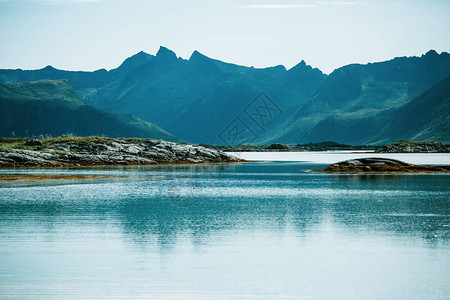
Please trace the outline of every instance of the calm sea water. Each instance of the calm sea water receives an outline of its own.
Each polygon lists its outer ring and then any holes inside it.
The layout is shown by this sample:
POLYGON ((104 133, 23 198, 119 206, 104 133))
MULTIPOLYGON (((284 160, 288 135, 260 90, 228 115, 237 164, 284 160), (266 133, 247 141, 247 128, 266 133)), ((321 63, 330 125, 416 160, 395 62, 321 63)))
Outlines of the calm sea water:
POLYGON ((321 168, 326 165, 297 162, 263 162, 233 165, 179 166, 69 170, 35 170, 1 171, 7 173, 93 174, 123 176, 119 178, 87 181, 0 184, 0 298, 34 299, 39 298, 109 298, 113 297, 163 299, 284 299, 449 299, 450 292, 450 175, 331 175, 307 173, 309 169, 321 168))
POLYGON ((397 153, 378 153, 363 151, 322 151, 320 152, 230 152, 234 155, 246 160, 265 161, 298 161, 323 164, 331 164, 340 161, 357 158, 363 158, 376 157, 396 159, 412 164, 420 164, 439 165, 443 164, 448 165, 450 164, 450 153, 413 153, 409 154, 397 153))

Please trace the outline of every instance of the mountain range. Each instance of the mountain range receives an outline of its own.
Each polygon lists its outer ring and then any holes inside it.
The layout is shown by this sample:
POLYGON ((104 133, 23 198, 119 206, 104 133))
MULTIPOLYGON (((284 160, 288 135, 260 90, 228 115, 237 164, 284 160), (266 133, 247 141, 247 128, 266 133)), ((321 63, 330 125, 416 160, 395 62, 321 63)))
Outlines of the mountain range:
POLYGON ((449 94, 450 54, 444 52, 439 54, 432 50, 419 57, 401 57, 384 62, 365 64, 352 64, 337 69, 328 75, 302 61, 289 70, 282 66, 263 68, 246 67, 215 60, 195 51, 189 59, 182 59, 169 49, 161 47, 156 55, 140 52, 125 60, 118 68, 108 71, 103 69, 92 72, 64 71, 49 66, 39 70, 0 70, 0 82, 7 84, 17 82, 45 80, 68 80, 86 107, 95 107, 105 113, 131 114, 145 121, 156 124, 174 136, 192 143, 227 144, 249 143, 258 144, 274 142, 296 144, 329 140, 351 144, 377 144, 409 139, 449 142, 449 94))

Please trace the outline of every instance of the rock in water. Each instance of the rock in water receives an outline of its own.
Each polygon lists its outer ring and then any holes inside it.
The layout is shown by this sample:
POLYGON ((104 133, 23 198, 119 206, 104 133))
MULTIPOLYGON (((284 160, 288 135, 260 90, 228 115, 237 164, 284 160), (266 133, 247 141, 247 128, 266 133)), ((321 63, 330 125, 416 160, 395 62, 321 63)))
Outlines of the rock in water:
POLYGON ((410 164, 397 160, 385 158, 379 158, 376 157, 372 158, 365 158, 353 159, 335 163, 322 170, 315 170, 314 172, 353 174, 364 173, 443 173, 450 172, 450 166, 434 166, 416 165, 410 164))

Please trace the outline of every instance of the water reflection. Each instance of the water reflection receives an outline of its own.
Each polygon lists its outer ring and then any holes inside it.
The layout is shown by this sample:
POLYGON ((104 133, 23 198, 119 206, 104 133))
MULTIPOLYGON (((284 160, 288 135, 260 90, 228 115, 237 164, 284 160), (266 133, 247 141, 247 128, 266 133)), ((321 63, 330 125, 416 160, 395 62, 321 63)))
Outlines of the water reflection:
POLYGON ((0 215, 3 229, 13 225, 9 221, 22 222, 25 227, 29 222, 54 223, 76 222, 80 220, 100 219, 105 216, 115 219, 114 224, 120 225, 125 236, 128 240, 141 246, 156 241, 161 248, 168 248, 175 243, 179 235, 189 235, 195 244, 201 244, 213 234, 229 231, 270 229, 281 232, 292 229, 299 237, 318 227, 325 218, 338 226, 344 226, 348 231, 419 237, 431 243, 450 240, 450 210, 448 176, 407 176, 385 175, 341 176, 308 174, 303 171, 312 167, 295 164, 267 164, 175 166, 113 169, 108 171, 126 173, 134 180, 120 182, 47 187, 36 187, 9 189, 0 189, 0 215))
POLYGON ((333 175, 333 176, 341 180, 346 181, 396 181, 403 181, 406 177, 411 175, 393 174, 343 174, 341 175, 333 175))

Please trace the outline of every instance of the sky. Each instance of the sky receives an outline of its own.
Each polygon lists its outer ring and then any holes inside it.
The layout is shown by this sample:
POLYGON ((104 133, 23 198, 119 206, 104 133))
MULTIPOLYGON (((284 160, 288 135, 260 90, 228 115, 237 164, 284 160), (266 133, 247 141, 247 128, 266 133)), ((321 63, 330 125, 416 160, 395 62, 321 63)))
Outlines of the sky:
POLYGON ((326 73, 331 73, 334 69, 350 63, 364 63, 388 60, 400 56, 419 56, 431 49, 441 52, 450 52, 450 1, 446 0, 278 0, 29 0, 0 0, 0 68, 38 69, 48 65, 67 70, 91 70, 116 68, 128 57, 140 51, 155 54, 161 45, 173 50, 178 56, 188 59, 195 49, 212 58, 247 66, 264 67, 281 65, 291 68, 302 60, 326 73))

